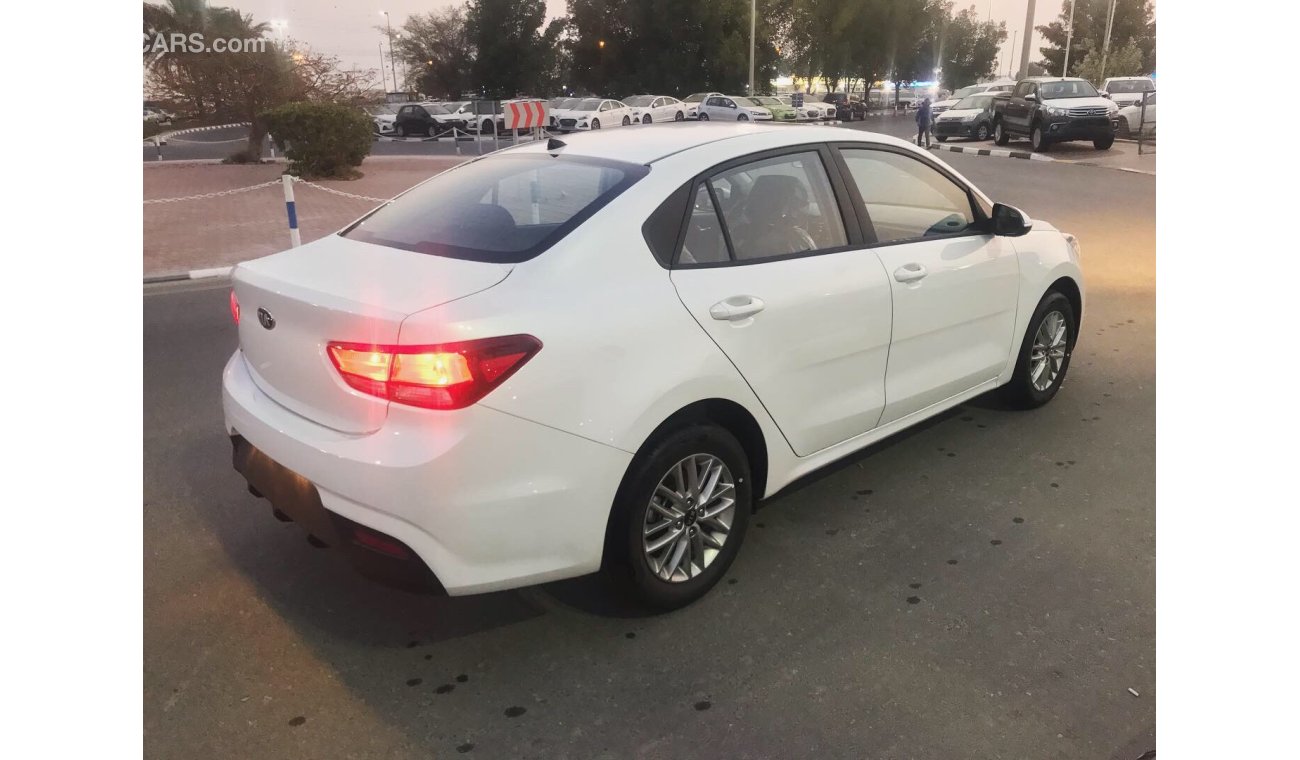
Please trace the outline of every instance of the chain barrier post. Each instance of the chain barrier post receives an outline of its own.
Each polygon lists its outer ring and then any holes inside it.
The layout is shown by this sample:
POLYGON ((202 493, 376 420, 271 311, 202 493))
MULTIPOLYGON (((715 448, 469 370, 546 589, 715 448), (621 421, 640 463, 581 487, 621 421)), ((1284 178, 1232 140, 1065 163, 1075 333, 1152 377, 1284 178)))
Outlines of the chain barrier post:
POLYGON ((462 154, 461 146, 459 138, 459 129, 453 126, 452 131, 452 139, 458 156, 462 154))
POLYGON ((159 135, 155 135, 153 139, 154 144, 156 149, 156 161, 163 161, 162 143, 159 135))
POLYGON ((295 179, 292 175, 284 174, 282 179, 284 198, 286 206, 291 243, 292 247, 299 247, 301 243, 300 232, 298 226, 294 196, 293 183, 295 179))
POLYGON ((266 137, 269 144, 270 158, 274 160, 276 156, 275 151, 275 142, 271 135, 268 133, 266 137))

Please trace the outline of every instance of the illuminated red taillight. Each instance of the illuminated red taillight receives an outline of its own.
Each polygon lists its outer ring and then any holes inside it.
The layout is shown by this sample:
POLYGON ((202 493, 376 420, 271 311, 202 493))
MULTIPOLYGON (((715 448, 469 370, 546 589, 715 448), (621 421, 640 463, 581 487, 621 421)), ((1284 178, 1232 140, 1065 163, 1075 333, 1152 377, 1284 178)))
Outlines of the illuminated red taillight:
POLYGON ((235 324, 238 325, 240 321, 240 306, 235 292, 232 288, 229 298, 229 307, 235 324))
POLYGON ((395 402, 431 409, 447 410, 463 408, 477 402, 516 371, 542 348, 541 342, 528 334, 434 345, 402 346, 332 342, 328 344, 327 352, 333 364, 348 385, 359 391, 395 402))

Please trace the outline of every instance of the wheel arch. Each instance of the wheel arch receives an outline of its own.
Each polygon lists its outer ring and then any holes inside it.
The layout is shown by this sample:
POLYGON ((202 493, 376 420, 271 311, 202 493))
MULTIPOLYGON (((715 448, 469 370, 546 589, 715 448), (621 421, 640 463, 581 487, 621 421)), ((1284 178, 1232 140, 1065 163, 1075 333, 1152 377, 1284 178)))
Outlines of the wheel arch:
POLYGON ((610 508, 602 557, 602 566, 606 565, 612 554, 611 549, 622 532, 621 515, 616 506, 623 501, 630 477, 656 442, 678 430, 693 424, 708 423, 718 425, 733 435, 744 450, 750 466, 751 486, 755 505, 762 499, 766 491, 769 460, 766 438, 758 421, 744 406, 732 400, 721 398, 707 398, 688 404, 667 417, 647 436, 626 468, 610 508))
POLYGON ((1076 329, 1082 324, 1083 310, 1083 300, 1081 288, 1074 278, 1067 276, 1061 276, 1052 282, 1047 289, 1048 292, 1055 291, 1062 293, 1070 303, 1075 315, 1076 329))

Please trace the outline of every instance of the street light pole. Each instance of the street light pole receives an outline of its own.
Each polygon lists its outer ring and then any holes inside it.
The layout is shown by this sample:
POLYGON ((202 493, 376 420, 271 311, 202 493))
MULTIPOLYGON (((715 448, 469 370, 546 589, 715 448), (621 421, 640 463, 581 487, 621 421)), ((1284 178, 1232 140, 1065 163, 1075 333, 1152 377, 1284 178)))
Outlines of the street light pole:
POLYGON ((1061 76, 1064 77, 1068 76, 1068 67, 1072 40, 1073 22, 1076 0, 1071 0, 1069 23, 1067 34, 1067 44, 1065 49, 1063 69, 1061 76))
POLYGON ((1036 0, 1029 0, 1027 7, 1027 12, 1025 24, 1025 36, 1022 40, 1021 60, 1017 79, 1024 79, 1028 74, 1028 61, 1032 37, 1036 0))
MULTIPOLYGON (((391 27, 391 20, 389 12, 385 11, 379 11, 386 18, 387 30, 387 34, 389 43, 390 55, 390 63, 392 78, 394 85, 394 91, 397 91, 397 81, 395 69, 395 61, 393 58, 393 41, 391 27)), ((382 47, 381 49, 381 64, 382 62, 382 47)))
POLYGON ((1101 69, 1099 78, 1104 82, 1106 65, 1114 15, 1116 0, 1111 0, 1108 14, 1108 18, 1105 38, 1103 46, 1103 55, 1101 65, 1101 69))
POLYGON ((756 0, 751 0, 751 18, 750 33, 749 56, 749 87, 748 96, 752 98, 755 94, 755 40, 756 18, 756 0))
POLYGON ((1010 55, 1007 64, 1007 77, 1009 78, 1013 70, 1015 51, 1015 42, 1018 36, 1018 30, 1013 30, 1013 41, 1009 51, 1010 55))
POLYGON ((382 41, 378 44, 380 55, 380 65, 379 69, 381 76, 381 86, 387 93, 387 81, 385 73, 383 71, 383 64, 384 58, 383 54, 382 41))

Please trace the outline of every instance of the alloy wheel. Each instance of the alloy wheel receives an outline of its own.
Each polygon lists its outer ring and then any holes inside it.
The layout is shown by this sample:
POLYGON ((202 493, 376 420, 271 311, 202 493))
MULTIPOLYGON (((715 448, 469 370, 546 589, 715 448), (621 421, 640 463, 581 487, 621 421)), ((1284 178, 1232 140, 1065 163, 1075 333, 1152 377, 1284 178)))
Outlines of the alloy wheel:
POLYGON ((717 557, 731 532, 735 513, 735 481, 728 466, 718 457, 702 453, 688 456, 672 466, 659 482, 646 510, 642 545, 649 568, 660 581, 681 583, 699 576, 717 557))
POLYGON ((1066 320, 1060 312, 1054 310, 1045 315, 1036 332, 1030 354, 1029 378, 1034 388, 1041 392, 1049 389, 1059 376, 1065 359, 1068 340, 1066 320))
POLYGON ((986 124, 981 124, 977 131, 977 139, 981 141, 987 140, 989 136, 989 132, 988 128, 986 124))

